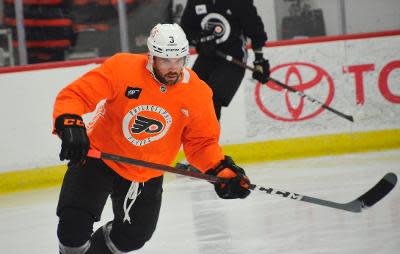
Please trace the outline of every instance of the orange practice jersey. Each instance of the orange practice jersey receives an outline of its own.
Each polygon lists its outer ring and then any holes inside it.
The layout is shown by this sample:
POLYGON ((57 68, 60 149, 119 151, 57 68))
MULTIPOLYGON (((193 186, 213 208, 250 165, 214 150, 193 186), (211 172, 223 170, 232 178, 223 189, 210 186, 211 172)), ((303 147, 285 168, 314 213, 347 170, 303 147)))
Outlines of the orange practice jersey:
MULTIPOLYGON (((87 127, 92 148, 105 152, 147 161, 157 163, 170 165, 175 159, 182 144, 187 159, 191 164, 204 172, 217 164, 224 157, 221 148, 218 143, 220 128, 214 112, 212 101, 212 91, 193 71, 187 68, 183 70, 181 79, 176 85, 165 86, 157 82, 146 68, 147 56, 132 54, 123 53, 117 54, 105 61, 102 65, 87 73, 63 89, 58 95, 55 102, 53 115, 54 119, 63 114, 71 114, 82 115, 95 110, 96 106, 101 100, 105 99, 105 103, 99 108, 93 120, 87 127)), ((104 160, 105 163, 123 177, 132 181, 144 182, 152 178, 162 175, 163 172, 112 161, 104 160)))

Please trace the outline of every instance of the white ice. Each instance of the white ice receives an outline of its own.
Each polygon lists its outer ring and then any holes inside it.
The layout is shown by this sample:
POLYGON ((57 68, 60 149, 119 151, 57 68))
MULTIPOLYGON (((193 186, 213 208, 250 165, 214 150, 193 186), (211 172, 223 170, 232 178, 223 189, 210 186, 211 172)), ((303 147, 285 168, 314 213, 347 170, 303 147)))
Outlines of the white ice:
MULTIPOLYGON (((244 253, 261 254, 331 254, 400 254, 400 185, 396 187, 389 195, 373 207, 359 214, 334 209, 254 192, 246 200, 222 200, 217 198, 211 185, 206 182, 168 175, 164 187, 163 203, 157 229, 153 237, 141 250, 133 253, 202 254, 240 254, 244 253)), ((338 202, 346 202, 354 199, 371 187, 387 172, 393 172, 400 176, 400 149, 391 151, 356 154, 245 165, 246 170, 253 183, 338 202)), ((57 219, 55 212, 59 188, 46 189, 0 196, 0 253, 13 254, 58 254, 58 244, 56 235, 57 219)), ((95 224, 95 229, 113 218, 109 202, 103 213, 102 221, 95 224)))

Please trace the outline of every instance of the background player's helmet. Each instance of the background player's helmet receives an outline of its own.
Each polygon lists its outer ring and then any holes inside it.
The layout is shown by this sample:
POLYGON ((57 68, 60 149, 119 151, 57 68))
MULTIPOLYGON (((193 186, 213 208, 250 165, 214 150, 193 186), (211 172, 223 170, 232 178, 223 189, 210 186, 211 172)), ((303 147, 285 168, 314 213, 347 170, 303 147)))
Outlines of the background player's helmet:
POLYGON ((151 31, 147 41, 148 51, 149 49, 149 55, 148 62, 146 67, 151 73, 156 80, 153 68, 154 57, 169 58, 178 58, 185 57, 185 66, 188 59, 187 57, 189 53, 189 44, 185 34, 182 28, 177 24, 157 24, 151 31))

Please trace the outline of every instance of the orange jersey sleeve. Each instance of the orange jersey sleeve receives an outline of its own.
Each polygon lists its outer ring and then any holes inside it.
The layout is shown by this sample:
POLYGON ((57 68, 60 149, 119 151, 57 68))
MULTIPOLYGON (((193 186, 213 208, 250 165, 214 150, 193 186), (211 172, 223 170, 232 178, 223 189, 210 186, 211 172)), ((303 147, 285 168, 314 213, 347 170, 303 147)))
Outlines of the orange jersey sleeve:
MULTIPOLYGON (((91 147, 100 151, 151 162, 169 165, 173 162, 182 145, 189 161, 195 166, 204 171, 210 168, 223 158, 222 151, 218 143, 219 133, 219 125, 215 115, 212 103, 212 91, 194 72, 187 68, 183 69, 180 81, 174 85, 166 86, 156 81, 146 66, 148 58, 144 55, 139 55, 123 53, 117 54, 69 85, 58 94, 54 107, 53 118, 65 113, 81 115, 94 110, 98 102, 104 99, 104 103, 98 110, 93 120, 88 126, 88 131, 91 147)), ((164 173, 160 171, 107 160, 103 160, 107 165, 124 178, 133 181, 144 182, 164 173)))
POLYGON ((114 78, 112 66, 116 64, 116 58, 111 58, 107 60, 100 66, 87 73, 83 76, 66 87, 60 92, 56 98, 56 102, 54 106, 53 117, 54 119, 61 115, 66 113, 80 115, 93 111, 100 100, 104 99, 111 100, 115 95, 114 87, 112 83, 114 78))

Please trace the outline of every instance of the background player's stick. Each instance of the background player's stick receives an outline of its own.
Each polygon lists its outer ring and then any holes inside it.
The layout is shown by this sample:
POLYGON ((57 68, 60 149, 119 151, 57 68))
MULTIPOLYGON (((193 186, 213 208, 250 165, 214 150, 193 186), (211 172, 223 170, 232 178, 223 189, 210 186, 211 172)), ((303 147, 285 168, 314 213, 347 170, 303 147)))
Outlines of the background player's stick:
MULTIPOLYGON (((306 202, 332 208, 339 209, 351 212, 358 213, 367 208, 372 206, 388 194, 395 186, 397 182, 397 176, 393 173, 387 173, 379 182, 364 194, 352 201, 347 203, 338 203, 291 192, 279 190, 269 187, 258 186, 254 184, 251 184, 249 189, 251 190, 273 195, 289 199, 306 202)), ((217 177, 209 175, 176 168, 165 165, 134 159, 106 153, 91 149, 88 153, 89 157, 120 162, 152 169, 159 170, 205 180, 214 183, 222 180, 217 177)))
MULTIPOLYGON (((300 96, 312 102, 312 103, 320 105, 323 108, 343 118, 352 122, 354 122, 353 116, 345 114, 337 110, 310 96, 302 92, 297 90, 292 87, 285 84, 277 80, 270 77, 268 80, 283 88, 300 96)), ((220 51, 217 51, 216 54, 220 57, 241 67, 247 69, 254 72, 254 68, 239 60, 234 58, 231 56, 224 53, 220 51)))

